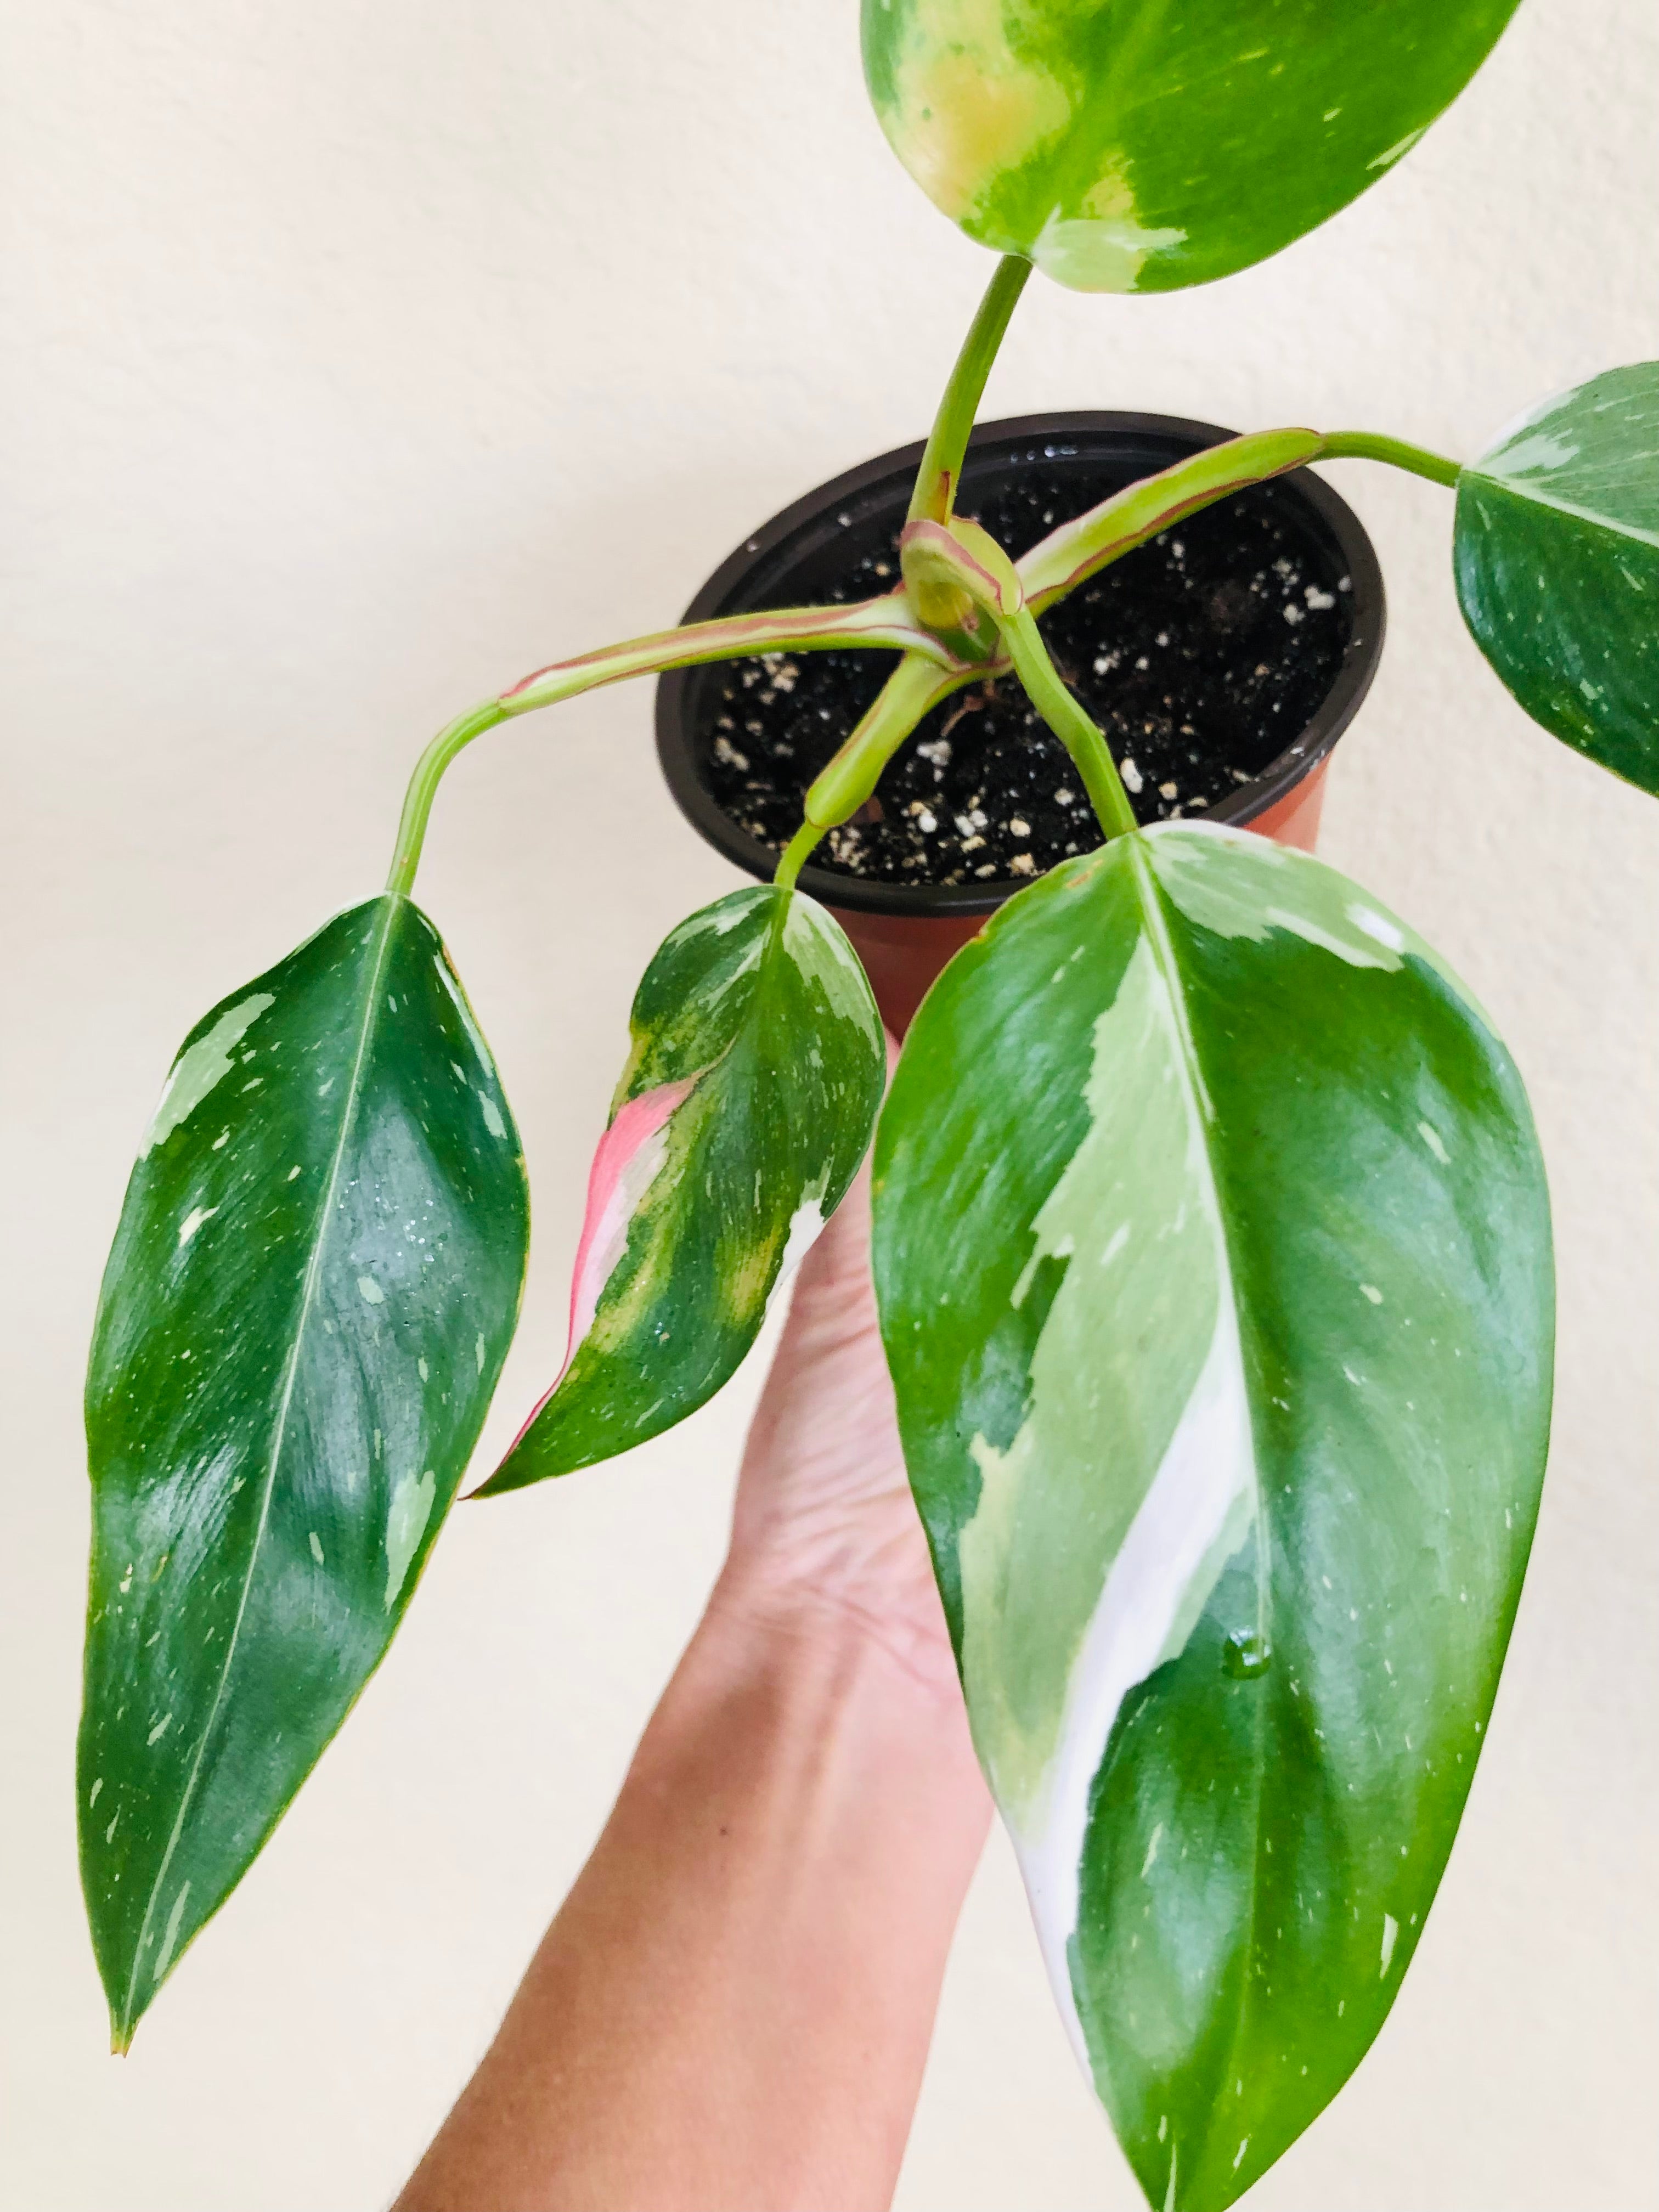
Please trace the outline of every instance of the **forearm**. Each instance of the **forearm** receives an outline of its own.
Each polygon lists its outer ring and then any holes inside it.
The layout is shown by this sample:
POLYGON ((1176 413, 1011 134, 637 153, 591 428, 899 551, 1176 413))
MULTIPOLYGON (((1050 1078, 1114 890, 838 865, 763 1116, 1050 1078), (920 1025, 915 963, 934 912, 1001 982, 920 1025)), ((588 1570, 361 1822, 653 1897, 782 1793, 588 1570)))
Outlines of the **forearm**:
POLYGON ((641 1743, 614 1814, 526 1977, 493 2048, 399 2202, 402 2212, 859 2212, 888 2203, 902 2158, 954 1923, 985 1832, 986 1803, 953 1686, 919 1670, 831 1601, 775 1596, 730 1569, 641 1743))

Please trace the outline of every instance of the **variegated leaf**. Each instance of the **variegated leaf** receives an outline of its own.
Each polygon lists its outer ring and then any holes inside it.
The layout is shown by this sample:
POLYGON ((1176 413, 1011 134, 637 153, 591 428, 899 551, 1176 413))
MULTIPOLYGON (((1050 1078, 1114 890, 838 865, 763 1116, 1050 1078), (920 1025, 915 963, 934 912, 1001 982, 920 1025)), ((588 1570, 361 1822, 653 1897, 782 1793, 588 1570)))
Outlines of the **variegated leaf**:
POLYGON ((1642 362, 1608 372, 1534 409, 1459 477, 1454 562, 1459 599, 1468 628, 1504 684, 1534 720, 1577 750, 1650 793, 1659 793, 1659 362, 1642 362))
POLYGON ((1388 5, 1331 4, 1331 0, 1196 0, 1174 9, 1160 0, 862 0, 866 76, 881 125, 899 157, 936 204, 981 243, 1030 258, 1060 283, 1087 291, 1161 290, 1212 280, 1260 260, 1325 220, 1386 173, 1462 88, 1506 24, 1517 0, 1388 0, 1388 5))
POLYGON ((1151 2203, 1217 2212, 1255 2181, 1334 2094, 1377 2032, 1414 1948, 1450 1847, 1491 1706, 1534 1525, 1548 1429, 1553 1282, 1544 1177, 1521 1082, 1486 1020, 1424 944, 1334 870, 1248 834, 1180 824, 1116 840, 1018 896, 947 969, 910 1030, 877 1140, 875 1270, 907 1456, 951 1625, 978 1749, 1018 1851, 1058 2001, 1151 2203))
POLYGON ((94 1528, 78 1783, 82 1884, 118 2048, 196 1934, 239 1881, 382 1656, 403 1616, 474 1445, 515 1325, 527 1247, 527 1191, 516 1133, 489 1055, 432 923, 405 898, 387 895, 349 911, 203 1018, 182 1047, 134 1169, 104 1282, 86 1390, 94 1528))
POLYGON ((631 1016, 633 1046, 594 1164, 573 1285, 566 1365, 484 1491, 494 1493, 594 1463, 665 1431, 705 1402, 732 1375, 759 1330, 772 1289, 837 1204, 863 1158, 882 1093, 886 1063, 880 1022, 863 969, 839 925, 810 897, 761 885, 732 893, 683 922, 659 948, 640 986, 631 1016))

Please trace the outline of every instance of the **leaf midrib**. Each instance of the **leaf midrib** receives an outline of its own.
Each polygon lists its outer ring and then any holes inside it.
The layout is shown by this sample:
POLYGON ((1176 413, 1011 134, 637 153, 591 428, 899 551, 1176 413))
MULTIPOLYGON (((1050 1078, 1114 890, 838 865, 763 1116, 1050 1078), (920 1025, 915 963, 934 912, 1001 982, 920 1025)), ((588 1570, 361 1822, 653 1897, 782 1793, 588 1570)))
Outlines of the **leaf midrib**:
POLYGON ((133 1955, 120 2026, 130 2030, 133 2023, 133 2003, 153 1920, 200 1778, 203 1764, 235 1661, 242 1625, 264 1540, 307 1328, 314 1304, 322 1258, 345 1152, 355 1122, 363 1069, 379 1017, 381 983, 397 920, 407 902, 398 896, 383 895, 384 915, 364 1000, 362 1022, 329 1172, 313 1216, 313 1247, 302 1285, 293 1341, 276 1413, 257 1526, 219 1679, 162 1857, 151 1886, 133 1955))
MULTIPOLYGON (((1235 1281, 1232 1249, 1210 1135, 1216 1115, 1191 1029, 1178 962, 1170 934, 1162 892, 1141 832, 1136 832, 1129 842, 1149 943, 1176 1012, 1184 1077, 1188 1084, 1191 1107, 1199 1115, 1216 1223, 1227 1270, 1224 1292, 1232 1302, 1242 1360, 1243 1332, 1235 1281)), ((1265 1756, 1264 1741, 1268 1683, 1259 1683, 1254 1707, 1253 1826, 1249 1893, 1243 1953, 1243 1980, 1219 2081, 1222 2087, 1234 2069, 1250 2000, 1250 1973, 1255 1948, 1262 1862, 1261 1797, 1265 1756)), ((1253 1522, 1256 1550, 1257 1632, 1266 1637, 1270 1588, 1263 1547, 1266 1540, 1267 1505, 1257 1458, 1255 1416, 1246 1370, 1245 1389, 1251 1436, 1251 1480, 1256 1502, 1253 1522)))
POLYGON ((1605 511, 1595 510, 1571 500, 1544 492, 1536 480, 1505 477, 1475 464, 1464 470, 1465 477, 1524 503, 1545 508, 1585 524, 1616 539, 1625 539, 1659 550, 1659 530, 1641 526, 1605 511))

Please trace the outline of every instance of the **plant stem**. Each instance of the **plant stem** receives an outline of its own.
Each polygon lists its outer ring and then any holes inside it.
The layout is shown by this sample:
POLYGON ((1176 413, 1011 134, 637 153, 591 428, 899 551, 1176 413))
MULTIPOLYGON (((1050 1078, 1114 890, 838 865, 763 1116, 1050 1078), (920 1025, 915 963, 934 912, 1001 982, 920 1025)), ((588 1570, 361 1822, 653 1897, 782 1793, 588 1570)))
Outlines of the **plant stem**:
POLYGON ((545 667, 451 722, 422 752, 407 788, 386 890, 407 896, 413 885, 435 791, 453 760, 477 737, 508 719, 630 677, 750 654, 859 647, 896 649, 939 675, 962 666, 940 642, 915 623, 903 595, 896 592, 853 605, 797 608, 729 617, 651 635, 545 667))
POLYGON ((409 896, 412 890, 431 809, 441 779, 454 758, 477 736, 508 718, 500 701, 491 700, 456 718, 422 751, 408 786, 400 818, 393 858, 386 886, 386 894, 409 896))
POLYGON ((940 401, 920 467, 910 502, 908 519, 948 522, 953 509, 964 454, 989 373, 1014 308, 1031 271, 1031 264, 1019 255, 1003 256, 978 308, 940 401))
POLYGON ((1031 702, 1066 747, 1108 840, 1139 827, 1102 731, 1072 696, 1053 665, 1030 607, 1025 603, 1019 574, 1000 544, 981 526, 959 519, 948 526, 926 522, 908 525, 902 543, 916 575, 960 591, 995 623, 1003 646, 1031 702))
MULTIPOLYGON (((646 636, 544 668, 452 721, 421 755, 406 793, 386 890, 406 896, 412 888, 436 788, 451 763, 475 738, 507 719, 633 676, 756 653, 856 647, 896 649, 903 656, 875 704, 806 794, 806 819, 781 860, 775 880, 789 887, 821 837, 867 800, 890 758, 933 705, 973 679, 992 678, 1012 665, 1039 710, 1066 743, 1109 837, 1137 827, 1102 732, 1064 687, 1044 647, 1034 617, 1107 565, 1182 518, 1243 488, 1321 459, 1361 458, 1380 460, 1449 487, 1457 484, 1460 465, 1425 449, 1378 434, 1289 429, 1253 434, 1203 451, 1126 489, 1050 534, 1015 565, 1024 605, 1010 615, 1008 592, 990 599, 969 576, 919 580, 914 588, 853 605, 800 608, 725 617, 646 636), (963 613, 981 605, 1000 627, 1001 647, 978 665, 967 661, 939 631, 961 628, 963 613)), ((911 520, 949 526, 967 442, 991 365, 1031 266, 1016 255, 999 263, 942 398, 912 498, 911 520)), ((1000 569, 1006 559, 986 541, 1000 569)))
POLYGON ((1333 433, 1323 441, 1320 459, 1361 458, 1383 462, 1449 488, 1455 488, 1462 470, 1460 464, 1423 447, 1382 434, 1358 432, 1333 433))
POLYGON ((1324 442, 1317 433, 1302 428, 1250 434, 1200 451, 1133 484, 1054 531, 1026 553, 1016 565, 1027 600, 1039 614, 1097 571, 1184 517, 1242 489, 1295 469, 1322 454, 1324 442))
POLYGON ((1076 767, 1100 824, 1108 839, 1135 830, 1139 825, 1103 732, 1070 692, 1054 667, 1030 606, 1022 606, 1017 613, 1001 617, 1002 634, 1021 684, 1045 720, 1064 743, 1076 767))
POLYGON ((906 654, 865 716, 805 793, 804 822, 782 854, 774 879, 781 888, 793 889, 803 865, 829 830, 848 819, 872 794, 890 759, 933 706, 980 673, 975 669, 945 672, 917 653, 906 654))

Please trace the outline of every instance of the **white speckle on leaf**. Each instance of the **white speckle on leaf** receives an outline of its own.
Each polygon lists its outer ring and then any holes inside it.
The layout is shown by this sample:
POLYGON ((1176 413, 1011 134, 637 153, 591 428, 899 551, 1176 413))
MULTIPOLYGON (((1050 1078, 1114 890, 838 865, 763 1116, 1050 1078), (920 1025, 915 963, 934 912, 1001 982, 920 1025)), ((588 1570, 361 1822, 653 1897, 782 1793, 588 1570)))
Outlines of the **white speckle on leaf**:
POLYGON ((1372 1304, 1380 1306, 1383 1302, 1383 1294, 1376 1286, 1365 1283, 1361 1283, 1358 1286, 1362 1293, 1372 1304))
POLYGON ((388 1509, 385 1542, 387 1564, 387 1580, 383 1607, 389 1611, 400 1595, 410 1565, 425 1530, 435 1494, 435 1473, 429 1469, 418 1478, 405 1473, 394 1485, 388 1509))
POLYGON ((475 1346, 475 1357, 477 1370, 480 1376, 483 1371, 486 1352, 485 1339, 481 1333, 477 1335, 475 1346))
POLYGON ((93 1784, 88 1798, 88 1810, 94 1804, 103 1786, 103 1778, 99 1777, 93 1784))
POLYGON ((1375 157, 1366 165, 1370 171, 1380 171, 1391 167, 1407 154, 1423 134, 1424 126, 1419 126, 1375 157))
POLYGON ((1381 1975, 1386 1977, 1390 1966, 1399 1930, 1397 1921, 1391 1915, 1385 1913, 1383 1918, 1381 1948, 1381 1975))
POLYGON ((1418 1132, 1434 1157, 1443 1164, 1449 1164, 1449 1155, 1443 1141, 1436 1129, 1424 1120, 1418 1124, 1418 1132))
POLYGON ((505 1139, 507 1133, 506 1123, 494 1099, 487 1094, 480 1094, 481 1109, 486 1126, 491 1134, 499 1139, 505 1139))
POLYGON ((384 1303, 384 1293, 380 1286, 370 1276, 360 1276, 357 1279, 357 1287, 362 1298, 370 1305, 379 1305, 384 1303))
POLYGON ((228 1127, 223 1129, 218 1138, 215 1139, 211 1149, 217 1150, 222 1148, 228 1139, 230 1133, 228 1127))
POLYGON ((233 1067, 232 1051, 260 1014, 276 1002, 273 994, 256 992, 222 1015, 210 1030, 184 1050, 171 1071, 142 1145, 141 1155, 166 1140, 233 1067))
POLYGON ((153 1746, 166 1732, 170 1724, 173 1717, 169 1711, 149 1733, 146 1744, 153 1746))
POLYGON ((300 1176, 301 1172, 301 1167, 296 1164, 290 1170, 287 1180, 290 1182, 300 1176))
POLYGON ((422 1383, 429 1381, 429 1368, 427 1359, 422 1356, 417 1359, 417 1370, 422 1383))
POLYGON ((315 1562, 319 1565, 325 1565, 325 1555, 319 1538, 315 1530, 308 1532, 309 1548, 315 1562))
POLYGON ((197 1207, 191 1209, 180 1224, 178 1233, 178 1245, 182 1247, 191 1241, 204 1223, 218 1211, 217 1207, 197 1207))
POLYGON ((1241 2141, 1232 2163, 1235 2172, 1240 2166, 1248 2148, 1249 2136, 1241 2141))
POLYGON ((821 1182, 816 1189, 808 1188, 792 1214, 774 1290, 789 1279, 819 1235, 825 1223, 821 1202, 824 1188, 821 1182))
POLYGON ((1395 953, 1402 952, 1406 945, 1405 934, 1395 923, 1369 907, 1357 902, 1350 904, 1347 910, 1348 918, 1362 933, 1395 953))
POLYGON ((185 1905, 191 1885, 187 1879, 181 1886, 173 1902, 165 1929, 162 1944, 154 1967, 154 1980, 158 1984, 167 1972, 178 1941, 185 1905))
POLYGON ((1155 1826, 1150 1838, 1141 1869, 1142 1880, 1146 1877, 1155 1862, 1164 1830, 1164 1824, 1160 1822, 1155 1826))

